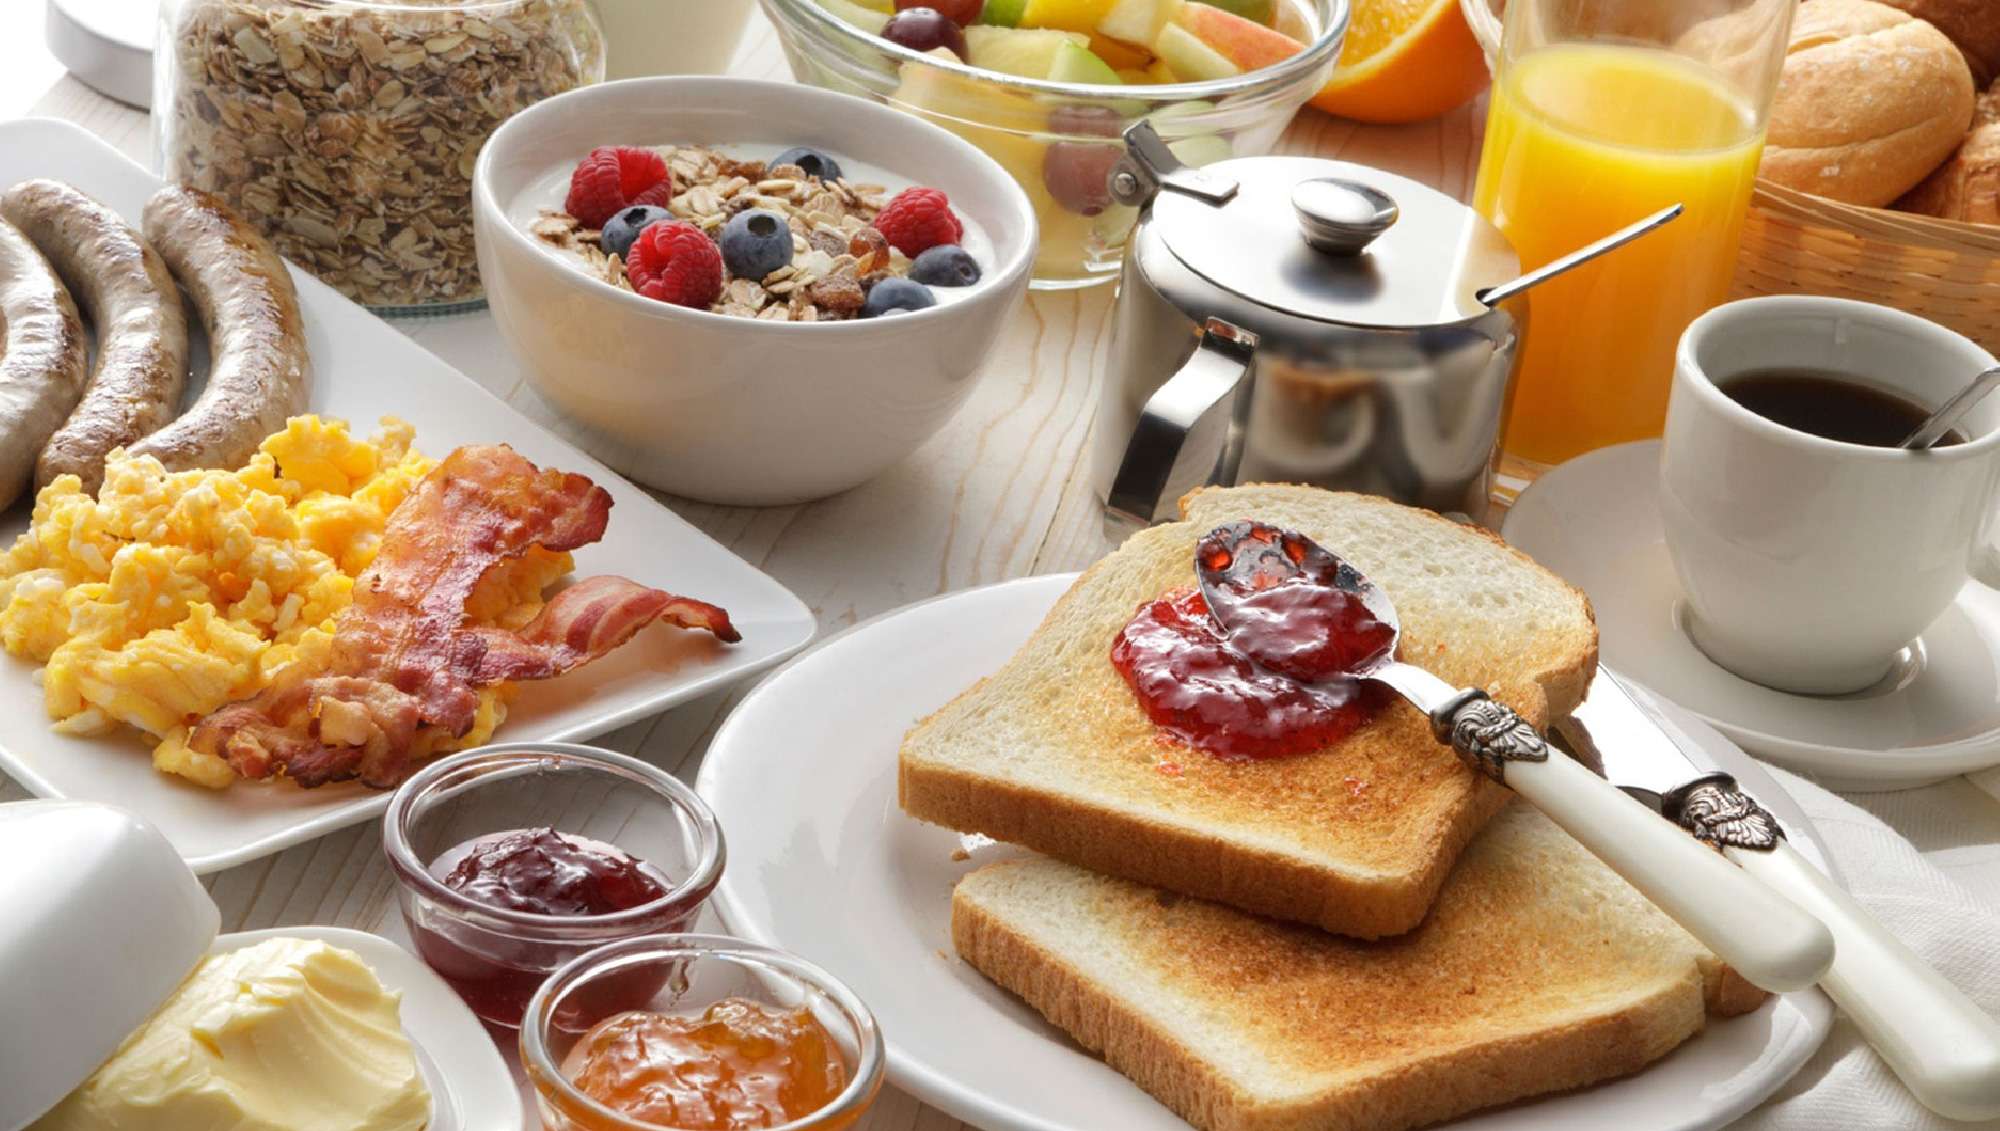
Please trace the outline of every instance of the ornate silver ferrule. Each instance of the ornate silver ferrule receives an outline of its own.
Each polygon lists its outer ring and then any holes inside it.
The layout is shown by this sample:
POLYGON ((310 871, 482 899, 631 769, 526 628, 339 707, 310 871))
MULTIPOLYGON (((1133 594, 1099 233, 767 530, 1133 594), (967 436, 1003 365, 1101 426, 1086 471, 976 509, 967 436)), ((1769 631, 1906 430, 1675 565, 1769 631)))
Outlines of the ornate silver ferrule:
POLYGON ((1443 704, 1430 716, 1434 732, 1439 741, 1449 744, 1470 767, 1504 785, 1506 763, 1513 761, 1545 761, 1550 753, 1544 738, 1519 714, 1477 689, 1466 689, 1443 704))
POLYGON ((1734 779, 1725 774, 1717 774, 1693 783, 1669 799, 1670 815, 1698 839, 1716 848, 1732 847, 1754 851, 1771 851, 1785 835, 1776 818, 1758 802, 1740 789, 1734 779))

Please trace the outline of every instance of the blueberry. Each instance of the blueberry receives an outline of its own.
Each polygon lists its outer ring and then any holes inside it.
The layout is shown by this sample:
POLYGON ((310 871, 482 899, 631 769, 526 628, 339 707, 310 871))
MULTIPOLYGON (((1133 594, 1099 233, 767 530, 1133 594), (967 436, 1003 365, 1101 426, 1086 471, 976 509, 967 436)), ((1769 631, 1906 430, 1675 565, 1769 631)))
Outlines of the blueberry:
POLYGON ((600 246, 606 254, 619 256, 621 260, 628 256, 631 246, 641 231, 654 223, 672 218, 667 209, 650 206, 634 206, 617 212, 605 223, 600 235, 600 246))
POLYGON ((880 317, 890 314, 923 309, 936 305, 936 298, 928 287, 907 278, 892 276, 876 282, 868 293, 860 315, 865 318, 880 317))
POLYGON ((799 167, 805 174, 829 183, 842 177, 841 169, 836 160, 824 153, 808 147, 794 147, 783 152, 771 161, 770 166, 791 165, 799 167))
POLYGON ((794 251, 792 230, 784 217, 770 210, 753 209, 739 213, 724 226, 718 243, 726 266, 732 277, 759 280, 792 262, 794 251))
POLYGON ((978 282, 982 274, 981 269, 974 258, 960 247, 953 245, 938 245, 925 250, 916 257, 909 273, 911 280, 930 286, 955 287, 969 286, 978 282))

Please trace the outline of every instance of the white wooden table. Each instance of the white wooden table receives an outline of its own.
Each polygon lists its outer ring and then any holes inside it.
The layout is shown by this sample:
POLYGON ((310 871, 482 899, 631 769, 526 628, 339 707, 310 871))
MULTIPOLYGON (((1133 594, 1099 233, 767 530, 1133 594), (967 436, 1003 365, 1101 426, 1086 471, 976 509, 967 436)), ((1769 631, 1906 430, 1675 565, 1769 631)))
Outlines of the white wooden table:
MULTIPOLYGON (((1079 292, 1033 296, 1004 336, 975 395, 954 420, 915 455, 870 484, 818 504, 756 510, 671 501, 679 513, 796 592, 816 612, 823 634, 934 594, 1021 576, 1081 568, 1109 549, 1087 480, 1084 454, 1109 341, 1110 286, 1079 292)), ((315 923, 355 927, 405 939, 375 827, 371 822, 207 879, 229 931, 315 923)), ((1394 129, 1364 127, 1307 111, 1283 137, 1280 150, 1361 160, 1465 197, 1476 165, 1481 122, 1476 104, 1431 123, 1394 129)), ((2000 900, 2000 806, 1962 780, 1913 793, 1855 798, 1913 837, 1932 859, 1986 899, 2000 900)), ((75 121, 141 162, 149 163, 148 118, 65 77, 39 96, 20 97, 18 75, 47 67, 28 8, 42 0, 6 0, 0 7, 0 66, 15 73, 13 88, 0 79, 0 115, 23 112, 75 121)), ((524 383, 521 371, 496 350, 487 315, 405 322, 397 326, 516 406, 560 430, 560 422, 524 383)), ((689 779, 719 722, 746 688, 691 703, 595 740, 653 761, 689 779)), ((859 1131, 959 1131, 968 1126, 889 1088, 859 1131)), ((731 70, 744 76, 790 78, 771 30, 758 16, 731 70)), ((19 786, 0 777, 0 802, 26 797, 19 786)))

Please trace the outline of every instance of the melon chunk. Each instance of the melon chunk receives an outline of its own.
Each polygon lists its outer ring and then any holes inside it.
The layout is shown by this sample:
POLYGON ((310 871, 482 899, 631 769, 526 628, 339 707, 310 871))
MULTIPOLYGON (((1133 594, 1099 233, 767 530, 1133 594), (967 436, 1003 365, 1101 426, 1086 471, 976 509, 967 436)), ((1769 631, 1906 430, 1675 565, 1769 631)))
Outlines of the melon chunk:
POLYGON ((1116 0, 1111 9, 1098 24, 1096 30, 1101 35, 1135 45, 1151 45, 1185 0, 1116 0))
POLYGON ((965 29, 967 44, 967 62, 976 67, 1032 79, 1047 79, 1054 68, 1058 54, 1066 47, 1087 47, 1088 37, 1083 34, 1050 29, 1004 28, 975 25, 965 29))

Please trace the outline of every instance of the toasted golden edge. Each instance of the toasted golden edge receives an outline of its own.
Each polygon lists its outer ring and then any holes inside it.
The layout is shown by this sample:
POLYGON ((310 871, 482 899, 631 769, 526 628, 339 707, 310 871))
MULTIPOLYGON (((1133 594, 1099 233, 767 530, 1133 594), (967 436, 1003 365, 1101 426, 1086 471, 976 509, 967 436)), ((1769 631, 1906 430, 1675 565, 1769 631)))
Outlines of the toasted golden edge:
MULTIPOLYGON (((1460 852, 1505 803, 1509 794, 1496 784, 1482 783, 1471 819, 1452 826, 1437 842, 1425 866, 1410 879, 1355 874, 1145 819, 1139 815, 908 758, 909 740, 952 706, 978 695, 988 680, 982 679, 909 730, 898 758, 898 796, 901 809, 915 819, 1020 845, 1094 870, 1367 940, 1401 934, 1420 925, 1460 852)), ((1599 661, 1594 612, 1586 594, 1550 573, 1581 605, 1590 633, 1570 664, 1532 675, 1543 701, 1511 704, 1540 729, 1582 704, 1599 661)), ((1372 496, 1327 491, 1366 505, 1407 510, 1423 519, 1487 539, 1533 570, 1550 572, 1493 532, 1372 496)), ((1009 665, 1064 613, 1072 596, 1109 556, 1088 568, 1052 608, 1009 665)), ((1211 488, 1185 495, 1178 506, 1185 517, 1193 500, 1211 488)), ((1284 488, 1298 485, 1255 482, 1242 487, 1284 488)))
MULTIPOLYGON (((992 981, 1023 999, 1053 1024, 1201 1131, 1404 1131, 1521 1099, 1578 1088, 1640 1071, 1701 1031, 1707 1016, 1696 998, 1671 986, 1613 1012, 1536 1032, 1494 1039, 1378 1076, 1359 1087, 1335 1088, 1299 1103, 1267 1104, 1235 1087, 1222 1072, 1063 959, 1019 935, 998 918, 954 893, 951 924, 954 947, 961 958, 992 981)), ((1701 974, 1707 1011, 1726 1017, 1756 1008, 1766 995, 1720 965, 1701 974)))
POLYGON ((1141 817, 958 770, 899 761, 899 800, 904 811, 918 819, 1024 846, 1077 865, 1273 917, 1308 923, 1352 937, 1372 939, 1405 933, 1422 923, 1459 854, 1509 798, 1505 789, 1490 785, 1478 790, 1472 819, 1449 826, 1414 879, 1353 873, 1278 852, 1262 850, 1141 817))

